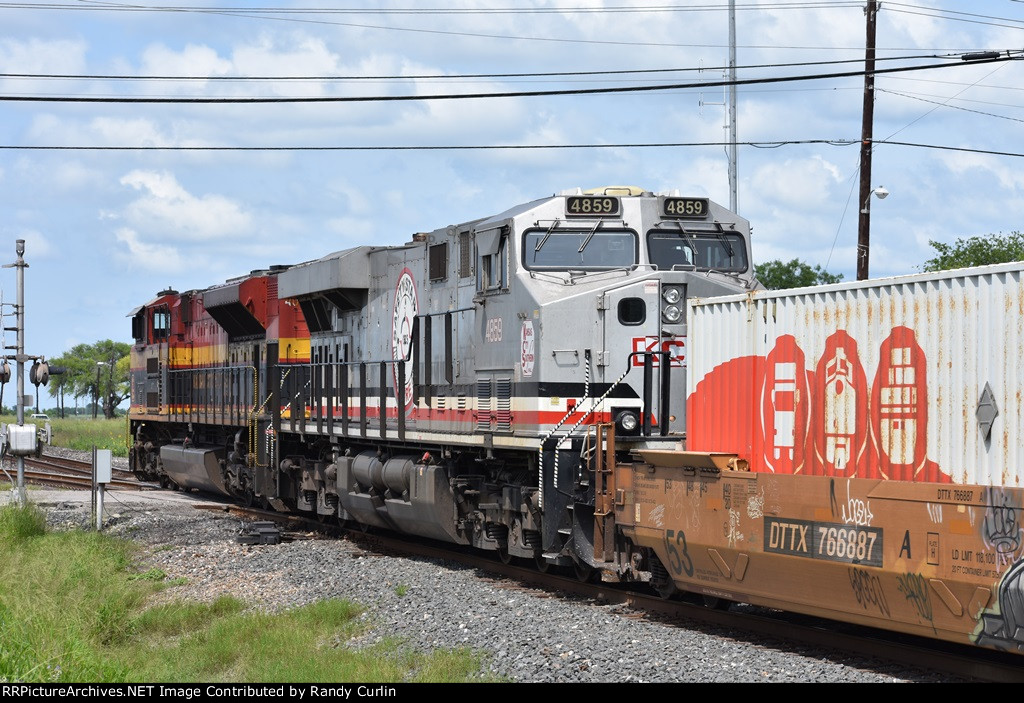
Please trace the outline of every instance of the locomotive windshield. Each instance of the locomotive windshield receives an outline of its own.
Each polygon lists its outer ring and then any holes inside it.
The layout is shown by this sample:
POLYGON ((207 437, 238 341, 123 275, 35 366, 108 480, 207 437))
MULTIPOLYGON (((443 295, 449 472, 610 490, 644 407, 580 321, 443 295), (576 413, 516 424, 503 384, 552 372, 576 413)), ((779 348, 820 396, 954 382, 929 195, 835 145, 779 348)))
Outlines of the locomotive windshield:
POLYGON ((647 239, 650 262, 662 270, 669 270, 675 267, 741 273, 748 269, 745 243, 741 235, 734 233, 683 232, 679 231, 653 230, 647 233, 647 239))
POLYGON ((527 231, 524 236, 523 261, 526 268, 533 270, 600 270, 633 266, 637 261, 637 235, 634 231, 586 228, 582 229, 536 230, 527 231))

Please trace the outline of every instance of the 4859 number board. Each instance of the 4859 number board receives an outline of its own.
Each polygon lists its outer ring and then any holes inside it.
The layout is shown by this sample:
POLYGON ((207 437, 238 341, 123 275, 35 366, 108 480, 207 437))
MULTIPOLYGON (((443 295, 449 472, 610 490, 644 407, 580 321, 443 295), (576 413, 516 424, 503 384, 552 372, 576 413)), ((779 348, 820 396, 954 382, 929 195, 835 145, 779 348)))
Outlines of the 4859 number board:
POLYGON ((596 196, 582 195, 580 196, 568 196, 566 200, 566 217, 614 217, 621 214, 620 198, 608 196, 596 196))

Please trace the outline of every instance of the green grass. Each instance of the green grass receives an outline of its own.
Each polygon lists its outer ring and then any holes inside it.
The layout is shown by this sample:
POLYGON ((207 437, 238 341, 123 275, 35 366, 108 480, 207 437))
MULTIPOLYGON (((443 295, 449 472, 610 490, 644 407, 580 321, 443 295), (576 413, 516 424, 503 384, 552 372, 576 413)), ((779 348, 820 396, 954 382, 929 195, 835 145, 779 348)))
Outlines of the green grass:
MULTIPOLYGON (((82 450, 91 450, 94 444, 100 449, 110 449, 115 456, 127 457, 127 421, 124 417, 111 419, 99 418, 95 420, 84 417, 70 417, 63 419, 51 416, 50 421, 53 432, 52 442, 53 446, 82 450)), ((31 420, 26 412, 25 424, 33 423, 42 428, 46 421, 31 420)), ((7 423, 17 422, 15 416, 0 416, 0 421, 7 423)))
POLYGON ((321 682, 344 681, 379 682, 451 682, 479 680, 480 656, 463 649, 422 654, 408 650, 395 640, 357 651, 345 644, 366 627, 357 604, 340 600, 326 600, 279 614, 255 613, 234 597, 222 597, 211 603, 177 601, 149 607, 151 595, 171 587, 161 569, 137 570, 135 545, 92 532, 46 532, 37 508, 0 507, 0 669, 0 681, 51 682, 321 682))

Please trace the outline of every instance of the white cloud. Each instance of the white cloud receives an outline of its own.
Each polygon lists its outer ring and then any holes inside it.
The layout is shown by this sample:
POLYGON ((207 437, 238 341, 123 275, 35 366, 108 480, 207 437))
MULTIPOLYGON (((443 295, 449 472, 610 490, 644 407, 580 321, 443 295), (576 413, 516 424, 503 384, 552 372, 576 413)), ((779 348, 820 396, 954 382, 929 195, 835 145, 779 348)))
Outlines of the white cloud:
POLYGON ((241 236, 251 229, 253 217, 236 203, 226 197, 218 195, 195 196, 182 187, 172 173, 136 170, 120 178, 120 183, 131 187, 144 194, 124 208, 123 217, 128 224, 142 232, 145 239, 169 236, 179 239, 195 241, 216 240, 241 236))
POLYGON ((843 181, 840 168, 818 155, 807 158, 793 159, 761 165, 755 172, 749 183, 756 192, 756 197, 762 200, 771 202, 780 207, 789 207, 805 209, 825 205, 834 201, 833 186, 843 181))
MULTIPOLYGON (((220 58, 215 50, 209 47, 189 44, 180 51, 174 51, 161 44, 149 46, 143 53, 139 71, 140 75, 218 76, 229 74, 233 69, 231 61, 220 58)), ((168 85, 181 86, 187 91, 193 91, 195 84, 191 82, 170 83, 158 83, 158 90, 166 90, 168 85)))
POLYGON ((119 256, 127 261, 144 269, 163 272, 176 273, 184 271, 184 258, 176 248, 171 246, 143 242, 136 231, 130 228, 124 227, 117 229, 114 233, 116 240, 128 250, 119 250, 119 256))
POLYGON ((958 176, 976 178, 980 175, 987 175, 996 180, 1002 187, 1019 195, 1024 189, 1024 175, 1019 168, 1010 168, 1010 162, 992 155, 957 152, 944 152, 939 157, 949 170, 958 176))
POLYGON ((48 40, 37 38, 18 40, 7 38, 0 38, 0 63, 6 73, 79 73, 85 65, 87 46, 86 42, 79 40, 48 40))

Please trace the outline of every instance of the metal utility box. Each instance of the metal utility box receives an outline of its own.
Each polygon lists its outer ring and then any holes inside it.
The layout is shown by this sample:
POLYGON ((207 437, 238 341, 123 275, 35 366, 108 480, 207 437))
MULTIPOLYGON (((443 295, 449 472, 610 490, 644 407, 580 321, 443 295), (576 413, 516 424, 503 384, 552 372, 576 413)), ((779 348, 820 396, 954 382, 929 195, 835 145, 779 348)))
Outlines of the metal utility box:
POLYGON ((37 453, 37 428, 33 425, 22 425, 8 424, 6 428, 7 440, 10 454, 16 456, 27 456, 37 453))

